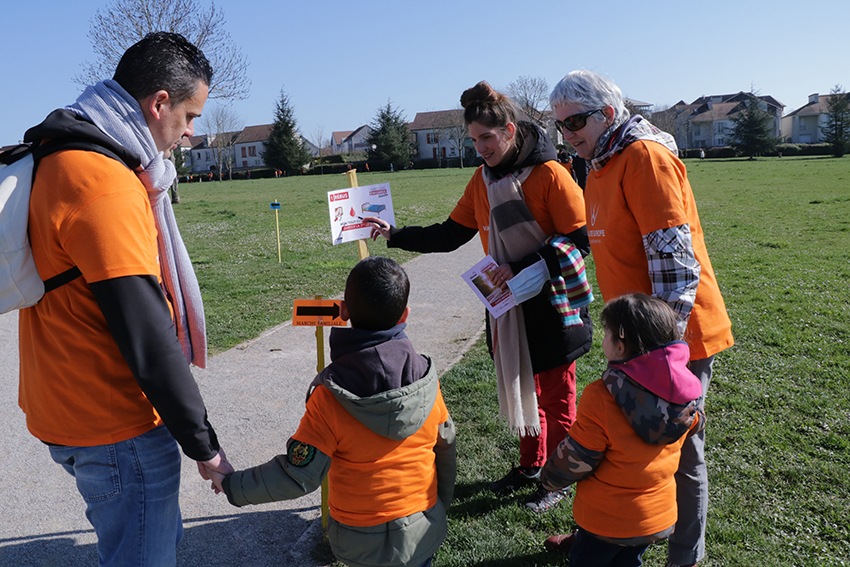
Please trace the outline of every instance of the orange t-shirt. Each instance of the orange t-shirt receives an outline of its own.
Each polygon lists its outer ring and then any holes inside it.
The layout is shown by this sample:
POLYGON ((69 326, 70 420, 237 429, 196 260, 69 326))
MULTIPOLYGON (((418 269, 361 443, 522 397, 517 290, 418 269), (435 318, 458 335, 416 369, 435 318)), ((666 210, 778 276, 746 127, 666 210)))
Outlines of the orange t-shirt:
MULTIPOLYGON (((548 236, 555 234, 567 234, 586 225, 583 192, 565 169, 557 161, 548 161, 535 167, 522 186, 524 202, 544 233, 548 236)), ((467 185, 465 191, 449 218, 466 227, 478 229, 485 254, 489 253, 488 240, 489 232, 490 210, 488 195, 484 180, 481 165, 467 185)))
POLYGON ((293 438, 313 446, 332 458, 328 476, 330 491, 328 500, 331 516, 341 523, 353 526, 374 526, 429 509, 437 502, 437 482, 434 450, 438 434, 438 426, 448 420, 449 414, 440 391, 425 423, 416 433, 401 441, 391 440, 373 432, 346 411, 327 388, 318 385, 308 400, 305 414, 293 438))
POLYGON ((592 170, 589 174, 585 194, 588 224, 587 229, 596 268, 597 283, 605 302, 632 292, 653 293, 642 235, 689 223, 695 256, 701 267, 699 286, 685 336, 693 360, 706 358, 733 345, 730 321, 708 255, 694 197, 687 176, 684 164, 662 145, 649 141, 639 141, 631 144, 611 159, 601 171, 592 170))
POLYGON ((44 280, 77 265, 83 276, 46 294, 38 304, 20 311, 20 370, 19 403, 26 415, 28 428, 35 437, 47 442, 64 445, 89 446, 119 442, 146 432, 160 424, 161 420, 141 390, 119 350, 87 283, 131 275, 159 275, 156 229, 146 191, 135 174, 118 161, 93 152, 63 151, 47 157, 41 161, 32 191, 29 219, 29 234, 37 269, 44 280))
POLYGON ((686 435, 671 445, 651 445, 643 441, 632 428, 602 381, 597 379, 584 389, 578 406, 576 419, 569 432, 570 437, 585 448, 595 451, 606 451, 601 463, 591 476, 577 483, 572 515, 578 525, 593 534, 613 538, 629 538, 657 534, 677 522, 676 487, 674 477, 686 435))

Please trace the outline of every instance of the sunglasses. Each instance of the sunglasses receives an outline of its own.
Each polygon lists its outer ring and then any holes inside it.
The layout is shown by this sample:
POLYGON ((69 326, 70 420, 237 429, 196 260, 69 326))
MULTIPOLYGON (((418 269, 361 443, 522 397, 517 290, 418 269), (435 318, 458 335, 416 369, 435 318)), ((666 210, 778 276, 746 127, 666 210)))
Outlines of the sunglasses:
POLYGON ((594 114, 603 110, 602 108, 583 113, 575 114, 565 118, 563 121, 559 120, 555 120, 555 123, 559 128, 567 130, 571 132, 575 132, 585 127, 588 118, 594 114))

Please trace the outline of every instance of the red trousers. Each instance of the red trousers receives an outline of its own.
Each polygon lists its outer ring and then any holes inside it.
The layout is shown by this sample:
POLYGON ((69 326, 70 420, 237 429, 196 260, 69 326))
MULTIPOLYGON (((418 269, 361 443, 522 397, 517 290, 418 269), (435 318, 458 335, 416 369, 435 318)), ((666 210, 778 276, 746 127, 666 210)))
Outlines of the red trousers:
POLYGON ((534 375, 541 432, 539 436, 520 436, 520 467, 543 467, 549 455, 553 454, 566 435, 576 416, 576 387, 575 362, 534 375))

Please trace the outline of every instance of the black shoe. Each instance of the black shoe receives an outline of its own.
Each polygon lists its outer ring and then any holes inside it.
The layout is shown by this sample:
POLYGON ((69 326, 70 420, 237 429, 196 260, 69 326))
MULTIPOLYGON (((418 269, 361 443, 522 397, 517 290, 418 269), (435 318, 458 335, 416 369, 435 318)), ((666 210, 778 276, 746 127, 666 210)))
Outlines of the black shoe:
POLYGON ((501 479, 490 484, 489 489, 497 495, 502 496, 509 494, 525 486, 538 483, 540 475, 540 467, 534 467, 529 468, 521 467, 514 467, 501 479))
POLYGON ((548 491, 541 485, 525 506, 534 512, 541 513, 546 512, 554 507, 563 499, 570 494, 570 489, 566 488, 554 491, 548 491))

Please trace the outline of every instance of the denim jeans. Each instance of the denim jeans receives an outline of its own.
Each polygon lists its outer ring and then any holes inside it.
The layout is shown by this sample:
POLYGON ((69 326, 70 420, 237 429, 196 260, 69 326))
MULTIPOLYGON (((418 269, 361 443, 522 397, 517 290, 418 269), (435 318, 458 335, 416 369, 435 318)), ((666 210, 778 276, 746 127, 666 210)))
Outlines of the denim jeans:
POLYGON ((641 558, 650 544, 646 544, 635 546, 621 546, 606 542, 579 528, 576 534, 576 538, 569 555, 569 567, 639 567, 643 564, 641 558))
POLYGON ((88 447, 50 446, 51 457, 75 478, 78 490, 87 504, 86 515, 96 532, 99 565, 129 567, 163 567, 176 565, 176 548, 182 537, 183 531, 178 499, 179 493, 181 453, 176 442, 164 426, 160 426, 144 434, 118 443, 88 447))
MULTIPOLYGON (((678 517, 674 533, 670 535, 668 545, 668 561, 675 565, 690 565, 702 560, 705 555, 705 536, 708 502, 708 477, 704 454, 705 430, 687 438, 682 448, 680 463, 676 473, 678 517)), ((708 358, 690 361, 687 367, 701 380, 703 391, 703 400, 705 400, 711 378, 714 355, 708 358)))
POLYGON ((433 557, 432 555, 430 558, 429 558, 418 567, 429 567, 432 565, 433 557))

